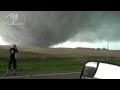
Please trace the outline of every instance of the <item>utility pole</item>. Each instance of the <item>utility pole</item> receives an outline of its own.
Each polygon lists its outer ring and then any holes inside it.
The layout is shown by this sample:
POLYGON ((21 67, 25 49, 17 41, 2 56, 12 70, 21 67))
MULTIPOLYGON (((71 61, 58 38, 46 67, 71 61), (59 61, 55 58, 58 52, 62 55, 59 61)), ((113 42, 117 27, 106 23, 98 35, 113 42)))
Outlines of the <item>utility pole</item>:
POLYGON ((109 57, 109 56, 108 52, 109 54, 109 40, 108 38, 107 47, 107 61, 109 57))

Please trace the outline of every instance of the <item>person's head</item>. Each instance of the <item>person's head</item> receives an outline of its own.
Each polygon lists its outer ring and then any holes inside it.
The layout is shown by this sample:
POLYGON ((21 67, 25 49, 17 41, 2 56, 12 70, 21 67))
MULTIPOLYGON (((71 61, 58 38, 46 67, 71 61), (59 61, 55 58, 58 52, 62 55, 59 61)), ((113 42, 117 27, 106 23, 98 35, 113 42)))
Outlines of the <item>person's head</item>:
POLYGON ((13 46, 13 48, 16 48, 17 47, 14 43, 13 46))

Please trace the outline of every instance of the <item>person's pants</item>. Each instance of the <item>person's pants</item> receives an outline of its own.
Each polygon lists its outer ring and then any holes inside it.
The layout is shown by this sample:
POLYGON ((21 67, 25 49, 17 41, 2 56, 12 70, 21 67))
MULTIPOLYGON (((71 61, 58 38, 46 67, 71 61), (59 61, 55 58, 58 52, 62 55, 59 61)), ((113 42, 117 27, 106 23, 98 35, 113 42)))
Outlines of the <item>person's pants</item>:
POLYGON ((10 59, 8 65, 8 70, 10 70, 12 66, 13 63, 13 68, 15 71, 16 67, 16 59, 10 59))

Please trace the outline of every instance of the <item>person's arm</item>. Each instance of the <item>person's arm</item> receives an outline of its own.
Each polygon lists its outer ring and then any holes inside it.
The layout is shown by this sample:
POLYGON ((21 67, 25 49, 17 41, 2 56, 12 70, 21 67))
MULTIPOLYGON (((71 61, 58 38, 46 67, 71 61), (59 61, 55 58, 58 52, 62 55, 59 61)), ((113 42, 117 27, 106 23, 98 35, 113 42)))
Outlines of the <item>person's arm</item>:
POLYGON ((10 60, 10 55, 11 49, 9 49, 9 58, 10 60))
POLYGON ((11 47, 9 50, 9 54, 11 51, 11 47))
POLYGON ((16 49, 17 54, 18 52, 18 50, 16 49))
POLYGON ((17 59, 17 56, 18 50, 16 49, 15 59, 17 59))

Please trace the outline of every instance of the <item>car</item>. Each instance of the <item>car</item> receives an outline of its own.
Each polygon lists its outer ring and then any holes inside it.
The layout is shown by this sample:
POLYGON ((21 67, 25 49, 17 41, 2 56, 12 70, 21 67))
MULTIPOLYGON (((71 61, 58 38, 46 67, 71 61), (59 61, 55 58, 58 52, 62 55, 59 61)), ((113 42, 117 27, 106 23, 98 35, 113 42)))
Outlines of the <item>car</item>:
POLYGON ((80 75, 80 79, 120 79, 120 65, 110 63, 104 62, 95 61, 92 61, 88 62, 84 65, 80 75))

